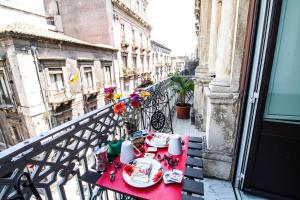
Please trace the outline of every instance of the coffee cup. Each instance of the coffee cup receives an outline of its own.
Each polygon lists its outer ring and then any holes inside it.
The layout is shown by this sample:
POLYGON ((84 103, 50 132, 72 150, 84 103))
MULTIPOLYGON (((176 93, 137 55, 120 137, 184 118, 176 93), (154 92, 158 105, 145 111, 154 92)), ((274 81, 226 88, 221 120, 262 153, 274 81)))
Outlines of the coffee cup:
POLYGON ((136 156, 140 156, 141 154, 139 150, 131 143, 133 142, 126 140, 128 141, 124 141, 121 146, 121 150, 120 159, 121 163, 126 164, 127 164, 133 160, 136 156), (135 154, 134 149, 137 150, 138 154, 135 154))
POLYGON ((178 134, 174 134, 170 137, 168 151, 171 155, 180 155, 182 152, 182 147, 181 138, 178 134))

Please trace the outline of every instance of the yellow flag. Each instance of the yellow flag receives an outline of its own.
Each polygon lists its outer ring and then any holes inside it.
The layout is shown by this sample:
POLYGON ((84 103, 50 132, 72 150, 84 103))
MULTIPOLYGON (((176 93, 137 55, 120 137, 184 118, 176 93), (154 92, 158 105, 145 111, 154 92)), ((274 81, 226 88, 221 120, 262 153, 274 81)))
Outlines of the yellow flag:
POLYGON ((72 76, 70 78, 68 82, 68 83, 72 84, 77 82, 76 81, 78 80, 79 75, 79 71, 77 72, 72 76))

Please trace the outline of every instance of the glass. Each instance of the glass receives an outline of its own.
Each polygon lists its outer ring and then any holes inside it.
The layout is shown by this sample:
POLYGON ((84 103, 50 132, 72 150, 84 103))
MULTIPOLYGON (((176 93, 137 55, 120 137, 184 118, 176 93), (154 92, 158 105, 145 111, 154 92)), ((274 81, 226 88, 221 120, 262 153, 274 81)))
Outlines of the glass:
POLYGON ((271 75, 268 92, 264 115, 264 120, 275 120, 300 121, 300 77, 299 79, 300 71, 300 19, 300 13, 298 9, 300 6, 300 0, 285 0, 282 5, 282 9, 278 32, 277 40, 271 75))

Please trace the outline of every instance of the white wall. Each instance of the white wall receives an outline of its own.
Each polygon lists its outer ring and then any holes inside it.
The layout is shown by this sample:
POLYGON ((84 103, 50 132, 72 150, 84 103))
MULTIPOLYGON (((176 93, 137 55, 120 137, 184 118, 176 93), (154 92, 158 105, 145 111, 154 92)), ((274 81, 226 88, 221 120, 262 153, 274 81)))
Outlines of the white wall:
POLYGON ((21 22, 34 25, 37 26, 47 28, 47 24, 46 22, 44 5, 43 0, 25 0, 19 1, 21 0, 0 0, 0 27, 2 27, 15 22, 21 22))

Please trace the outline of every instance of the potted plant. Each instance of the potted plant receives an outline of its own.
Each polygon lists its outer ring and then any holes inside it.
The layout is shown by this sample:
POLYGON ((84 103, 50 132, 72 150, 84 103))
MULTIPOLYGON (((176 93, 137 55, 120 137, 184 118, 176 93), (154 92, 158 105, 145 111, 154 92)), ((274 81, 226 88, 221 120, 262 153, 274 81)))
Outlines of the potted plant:
POLYGON ((149 77, 145 77, 147 78, 143 78, 141 81, 141 82, 137 87, 137 89, 143 90, 142 89, 149 86, 153 84, 153 82, 151 78, 149 77))
POLYGON ((179 96, 178 102, 176 105, 176 109, 177 117, 180 119, 188 119, 190 116, 190 112, 191 104, 188 103, 186 98, 188 93, 194 90, 194 82, 191 80, 190 80, 183 76, 177 74, 177 75, 172 76, 171 79, 173 83, 173 87, 175 91, 179 96))

